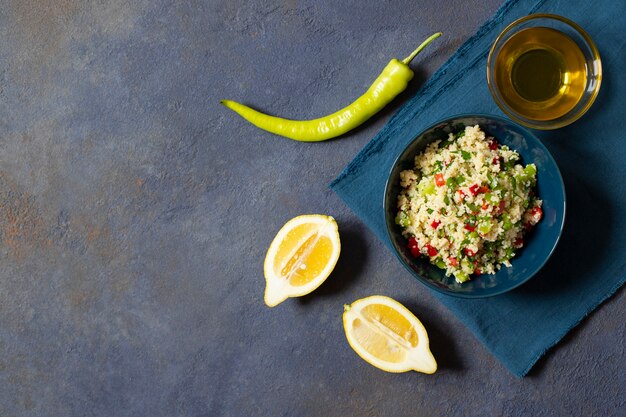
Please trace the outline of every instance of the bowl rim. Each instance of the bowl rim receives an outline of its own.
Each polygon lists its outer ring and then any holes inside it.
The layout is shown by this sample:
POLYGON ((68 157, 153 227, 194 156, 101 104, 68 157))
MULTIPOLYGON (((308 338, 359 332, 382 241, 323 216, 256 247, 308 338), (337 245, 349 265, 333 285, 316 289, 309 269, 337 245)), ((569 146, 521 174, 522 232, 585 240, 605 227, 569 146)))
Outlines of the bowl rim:
POLYGON ((411 274, 415 278, 421 283, 439 293, 458 298, 471 299, 487 298, 503 294, 512 291, 527 282, 542 269, 552 256, 561 238, 565 222, 567 210, 567 201, 565 185, 560 170, 556 161, 544 144, 530 131, 523 126, 519 126, 513 121, 500 116, 483 113, 462 113, 440 119, 420 131, 400 152, 395 158, 388 173, 383 196, 383 203, 385 226, 388 238, 392 248, 392 252, 400 262, 411 274), (519 128, 524 134, 533 137, 538 145, 545 153, 548 157, 548 161, 552 163, 556 170, 559 184, 563 193, 563 213, 561 221, 558 227, 559 231, 557 237, 544 260, 524 279, 510 287, 493 293, 485 294, 460 293, 438 287, 412 269, 402 258, 394 242, 388 220, 390 213, 387 203, 387 197, 390 190, 392 174, 400 159, 407 149, 426 132, 443 123, 450 122, 462 118, 483 118, 490 119, 519 128))
POLYGON ((537 13, 528 15, 520 18, 507 25, 500 33, 493 42, 488 55, 486 63, 486 74, 488 87, 493 99, 501 110, 514 121, 526 127, 539 130, 554 130, 568 125, 573 123, 584 115, 594 103, 599 93, 603 78, 601 57, 596 45, 587 32, 579 25, 571 20, 559 15, 547 13, 537 13), (544 121, 548 123, 566 117, 562 122, 546 125, 533 123, 532 119, 524 118, 513 111, 504 103, 499 99, 497 90, 490 69, 491 62, 495 59, 494 55, 496 47, 509 32, 520 24, 530 20, 543 19, 553 19, 571 27, 581 35, 591 50, 594 61, 597 65, 596 85, 584 106, 575 113, 568 117, 567 114, 556 119, 544 121))

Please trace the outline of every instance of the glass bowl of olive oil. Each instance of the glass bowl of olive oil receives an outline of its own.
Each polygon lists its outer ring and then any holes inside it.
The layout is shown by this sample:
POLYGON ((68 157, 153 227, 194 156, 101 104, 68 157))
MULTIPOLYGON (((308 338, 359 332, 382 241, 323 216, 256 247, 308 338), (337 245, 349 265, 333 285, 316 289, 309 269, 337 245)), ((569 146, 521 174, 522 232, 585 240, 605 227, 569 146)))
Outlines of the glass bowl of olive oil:
POLYGON ((601 61, 597 48, 587 33, 577 24, 563 17, 550 14, 535 14, 521 18, 506 27, 493 44, 487 60, 487 78, 490 91, 494 99, 503 112, 517 122, 528 127, 538 129, 555 129, 570 124, 582 116, 591 106, 599 91, 602 75, 601 61))

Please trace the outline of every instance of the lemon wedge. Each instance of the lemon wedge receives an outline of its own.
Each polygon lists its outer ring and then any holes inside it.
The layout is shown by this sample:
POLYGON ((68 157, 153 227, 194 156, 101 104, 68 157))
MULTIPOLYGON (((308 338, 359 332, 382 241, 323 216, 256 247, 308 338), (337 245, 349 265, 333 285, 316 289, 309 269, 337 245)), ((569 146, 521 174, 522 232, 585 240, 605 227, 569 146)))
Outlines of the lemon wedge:
POLYGON ((280 230, 269 247, 264 264, 264 273, 266 281, 264 300, 269 307, 274 307, 289 297, 295 297, 302 296, 311 292, 324 282, 334 268, 340 255, 340 242, 337 224, 331 216, 316 214, 298 216, 287 222, 280 230))
POLYGON ((437 370, 437 364, 429 348, 429 340, 426 330, 421 322, 408 309, 398 302, 388 297, 377 295, 360 299, 349 305, 344 305, 343 322, 344 328, 348 342, 355 352, 368 363, 384 371, 398 373, 412 370, 424 373, 431 374, 437 370))

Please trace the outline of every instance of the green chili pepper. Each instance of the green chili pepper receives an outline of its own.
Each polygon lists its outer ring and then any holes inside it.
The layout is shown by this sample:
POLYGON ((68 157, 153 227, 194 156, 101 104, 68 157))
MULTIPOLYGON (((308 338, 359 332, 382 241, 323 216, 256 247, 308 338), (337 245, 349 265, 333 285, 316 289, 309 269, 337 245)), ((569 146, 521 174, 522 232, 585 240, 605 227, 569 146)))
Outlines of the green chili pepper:
POLYGON ((411 224, 410 218, 408 216, 404 211, 399 211, 395 219, 396 224, 406 228, 407 227, 411 224))
POLYGON ((489 223, 481 223, 478 225, 478 229, 481 234, 485 235, 489 233, 492 227, 489 223))
POLYGON ((513 227, 513 223, 510 220, 509 216, 506 213, 502 215, 503 226, 503 230, 507 231, 511 229, 513 227))
POLYGON ((255 110, 242 104, 229 100, 222 100, 221 103, 254 125, 269 132, 296 140, 308 142, 318 142, 339 136, 359 126, 379 111, 401 92, 405 90, 409 81, 413 78, 414 74, 408 65, 414 57, 430 43, 441 35, 441 33, 435 33, 423 42, 419 47, 403 60, 392 59, 370 87, 367 92, 346 107, 332 114, 321 118, 310 120, 290 120, 268 115, 255 110))
POLYGON ((465 282, 469 280, 469 274, 468 274, 464 272, 455 272, 454 275, 457 281, 461 283, 465 282))
POLYGON ((524 169, 524 173, 529 177, 534 177, 537 172, 537 169, 535 164, 527 164, 524 169))
POLYGON ((473 272, 473 267, 472 263, 468 260, 466 259, 462 259, 461 262, 461 268, 463 272, 470 273, 472 270, 473 272))
POLYGON ((534 185, 536 181, 536 177, 535 177, 537 170, 535 165, 533 164, 528 164, 523 170, 523 174, 520 175, 520 180, 525 184, 526 182, 530 182, 530 185, 534 185))
POLYGON ((428 194, 436 194, 435 185, 432 181, 429 182, 420 182, 418 185, 418 191, 420 195, 424 196, 428 194))

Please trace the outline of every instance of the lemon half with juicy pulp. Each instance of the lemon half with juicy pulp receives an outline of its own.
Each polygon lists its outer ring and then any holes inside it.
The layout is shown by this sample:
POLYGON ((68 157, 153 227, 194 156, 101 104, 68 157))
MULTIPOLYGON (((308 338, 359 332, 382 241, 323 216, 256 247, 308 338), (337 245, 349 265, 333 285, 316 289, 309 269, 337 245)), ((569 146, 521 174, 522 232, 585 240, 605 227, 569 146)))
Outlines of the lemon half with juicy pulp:
POLYGON ((315 214, 295 217, 286 223, 280 230, 269 247, 264 264, 264 273, 266 281, 264 300, 268 306, 274 307, 289 297, 297 297, 310 293, 325 281, 334 268, 339 257, 341 248, 337 223, 331 216, 315 214))
POLYGON ((358 355, 367 362, 382 370, 396 373, 414 370, 422 373, 433 374, 437 369, 437 364, 429 348, 429 340, 426 330, 421 322, 408 309, 398 302, 388 297, 378 295, 360 299, 349 305, 344 305, 343 322, 344 328, 349 344, 358 355))

